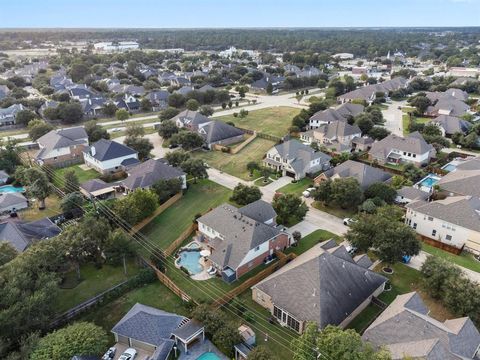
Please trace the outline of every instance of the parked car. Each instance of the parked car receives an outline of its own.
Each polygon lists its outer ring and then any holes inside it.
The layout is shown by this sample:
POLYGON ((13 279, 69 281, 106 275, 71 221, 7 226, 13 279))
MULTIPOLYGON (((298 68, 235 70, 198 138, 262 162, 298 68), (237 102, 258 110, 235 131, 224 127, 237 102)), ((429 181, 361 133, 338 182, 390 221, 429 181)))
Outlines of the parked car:
POLYGON ((137 354, 137 352, 135 349, 131 348, 127 348, 119 358, 118 360, 134 360, 137 354))
POLYGON ((349 245, 348 245, 345 247, 348 253, 352 256, 356 253, 357 249, 356 247, 349 245))
POLYGON ((349 226, 354 223, 358 221, 357 220, 350 218, 344 218, 343 220, 343 224, 347 226, 349 226))
POLYGON ((114 358, 116 352, 116 348, 114 347, 110 347, 107 351, 102 357, 102 360, 110 360, 114 358))
POLYGON ((311 196, 313 191, 316 189, 313 187, 311 188, 309 188, 302 192, 302 195, 307 198, 311 196))

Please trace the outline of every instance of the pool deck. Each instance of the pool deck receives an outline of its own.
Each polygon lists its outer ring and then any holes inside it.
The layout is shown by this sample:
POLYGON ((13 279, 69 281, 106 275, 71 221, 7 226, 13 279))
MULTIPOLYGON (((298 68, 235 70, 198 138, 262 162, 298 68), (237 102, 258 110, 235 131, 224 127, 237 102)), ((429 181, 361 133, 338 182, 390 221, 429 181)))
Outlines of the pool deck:
MULTIPOLYGON (((214 277, 214 274, 213 276, 209 274, 208 274, 207 270, 210 266, 210 261, 205 259, 204 257, 200 257, 199 262, 201 265, 203 269, 202 271, 196 274, 189 276, 194 280, 201 281, 208 280, 214 277)), ((193 241, 186 245, 187 246, 182 247, 182 249, 192 249, 192 244, 196 244, 197 248, 201 250, 206 249, 206 248, 203 244, 196 240, 193 240, 193 241)), ((178 266, 178 265, 175 260, 175 266, 179 267, 178 266)))
POLYGON ((199 358, 203 354, 207 352, 212 352, 216 354, 220 359, 224 360, 228 360, 229 358, 219 351, 211 341, 206 338, 204 342, 200 341, 193 344, 188 347, 188 354, 185 354, 183 349, 181 345, 179 345, 181 352, 180 357, 179 355, 178 360, 195 360, 199 358))

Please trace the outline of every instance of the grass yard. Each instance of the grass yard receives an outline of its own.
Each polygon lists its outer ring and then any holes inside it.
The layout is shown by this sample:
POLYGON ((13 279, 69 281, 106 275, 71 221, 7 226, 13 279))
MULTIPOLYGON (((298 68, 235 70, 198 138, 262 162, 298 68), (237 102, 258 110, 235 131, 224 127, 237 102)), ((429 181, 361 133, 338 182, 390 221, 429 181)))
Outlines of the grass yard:
POLYGON ((69 167, 63 168, 55 169, 54 174, 53 184, 59 188, 63 188, 64 179, 64 175, 67 171, 72 170, 74 171, 78 179, 80 184, 92 179, 98 178, 100 175, 99 173, 92 169, 87 170, 83 170, 79 165, 74 165, 69 167))
POLYGON ((166 248, 191 224, 196 214, 205 212, 227 201, 231 195, 231 191, 228 189, 208 180, 199 180, 197 184, 192 184, 181 199, 170 207, 165 211, 150 222, 141 232, 148 237, 150 241, 162 248, 166 248))
POLYGON ((371 303, 349 324, 348 324, 347 328, 353 329, 362 335, 363 332, 371 323, 382 311, 380 307, 372 303, 371 303))
POLYGON ((343 219, 343 218, 352 217, 358 212, 353 209, 343 209, 339 207, 333 206, 325 206, 322 202, 316 201, 315 200, 312 204, 313 207, 317 209, 343 219))
POLYGON ((253 180, 249 176, 246 166, 249 162, 254 161, 260 165, 265 154, 269 149, 275 145, 275 143, 266 139, 256 138, 238 153, 233 155, 221 152, 222 151, 199 151, 192 153, 192 157, 203 159, 209 166, 245 180, 253 180))
POLYGON ((166 287, 157 280, 153 283, 131 291, 125 294, 119 298, 113 301, 96 308, 82 317, 80 320, 93 322, 109 333, 113 342, 113 335, 110 331, 113 327, 131 308, 134 304, 139 303, 157 308, 169 312, 185 316, 188 316, 189 314, 184 302, 166 287))
POLYGON ((305 252, 311 248, 315 245, 319 243, 332 238, 339 244, 342 240, 340 237, 326 230, 319 229, 308 235, 302 238, 297 246, 288 248, 285 252, 285 254, 294 253, 297 255, 299 255, 305 252))
MULTIPOLYGON (((402 117, 403 133, 404 137, 405 136, 409 134, 410 117, 408 114, 404 114, 402 117)), ((424 117, 412 117, 413 121, 419 124, 425 124, 431 120, 430 118, 424 117)))
POLYGON ((38 201, 33 202, 32 206, 27 209, 18 212, 19 217, 24 221, 33 221, 42 219, 46 217, 51 217, 58 214, 64 212, 60 209, 60 205, 61 199, 57 195, 53 194, 45 200, 46 208, 42 210, 38 210, 38 201))
POLYGON ((282 193, 287 194, 293 194, 297 196, 302 196, 302 192, 308 188, 313 186, 313 180, 308 178, 304 178, 296 182, 291 182, 291 183, 284 186, 276 191, 282 193))
POLYGON ((289 107, 281 107, 275 107, 250 111, 246 117, 242 118, 236 118, 232 115, 218 117, 218 119, 227 122, 233 122, 235 126, 252 130, 275 136, 281 137, 288 134, 288 129, 291 125, 292 118, 300 112, 300 109, 289 107))
POLYGON ((77 284, 77 272, 73 270, 66 274, 66 278, 61 289, 56 307, 58 313, 62 313, 79 304, 104 291, 138 273, 139 268, 133 260, 127 261, 127 276, 125 276, 123 266, 118 266, 104 265, 101 269, 97 269, 93 264, 86 264, 81 267, 81 281, 77 284))
POLYGON ((435 256, 439 257, 463 267, 467 268, 473 271, 480 272, 480 261, 475 260, 472 254, 463 251, 460 255, 456 255, 422 242, 422 249, 426 252, 435 256))

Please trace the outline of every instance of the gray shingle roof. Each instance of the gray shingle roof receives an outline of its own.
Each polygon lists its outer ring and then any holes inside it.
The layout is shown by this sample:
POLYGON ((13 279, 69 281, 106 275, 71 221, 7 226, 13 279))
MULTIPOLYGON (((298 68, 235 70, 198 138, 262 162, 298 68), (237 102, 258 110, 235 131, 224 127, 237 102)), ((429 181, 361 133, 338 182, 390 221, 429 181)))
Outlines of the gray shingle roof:
POLYGON ((20 194, 22 193, 13 192, 11 193, 0 193, 0 209, 1 209, 12 206, 12 205, 21 204, 27 202, 27 200, 24 195, 20 194))
POLYGON ((309 146, 302 143, 295 139, 293 139, 280 144, 279 144, 274 147, 280 155, 282 159, 288 159, 289 163, 292 167, 298 173, 308 172, 310 169, 310 163, 312 160, 319 159, 321 164, 327 163, 331 160, 330 156, 319 151, 315 151, 309 146))
POLYGON ((333 139, 339 137, 351 136, 357 134, 360 138, 361 132, 360 128, 356 125, 351 125, 344 121, 333 121, 328 124, 319 125, 321 126, 317 129, 312 131, 317 131, 321 133, 328 139, 333 139))
POLYGON ((259 222, 265 222, 276 217, 277 215, 271 204, 261 199, 246 205, 238 210, 241 214, 259 222))
POLYGON ((414 200, 427 200, 430 195, 430 194, 419 189, 415 188, 411 186, 405 186, 398 190, 397 191, 397 195, 402 196, 407 199, 414 200))
POLYGON ((172 334, 182 323, 186 318, 176 314, 170 313, 151 307, 137 303, 133 306, 123 318, 113 327, 112 332, 117 334, 123 336, 156 346, 160 345, 166 341, 169 341, 172 334))
POLYGON ((221 121, 214 120, 204 124, 200 125, 199 134, 204 138, 206 143, 209 144, 217 142, 239 136, 244 134, 243 131, 233 126, 227 124, 221 121))
POLYGON ((354 117, 364 111, 364 106, 360 104, 346 103, 343 104, 336 108, 336 111, 345 118, 352 117, 354 117))
POLYGON ((374 143, 369 153, 373 156, 377 158, 386 159, 390 152, 394 149, 411 153, 420 154, 424 154, 428 152, 435 153, 434 147, 426 142, 423 137, 419 132, 415 132, 410 134, 406 137, 401 137, 394 134, 391 134, 379 141, 374 143))
POLYGON ((374 183, 379 182, 385 182, 390 179, 392 175, 382 170, 363 163, 351 160, 347 160, 347 161, 333 168, 326 171, 325 175, 330 178, 343 178, 352 177, 356 179, 364 190, 374 183))
POLYGON ((33 222, 27 223, 8 221, 0 224, 0 241, 8 241, 17 251, 22 252, 34 242, 39 240, 53 237, 57 235, 61 232, 61 229, 48 218, 44 218, 33 222))
POLYGON ((86 191, 90 193, 90 192, 94 192, 112 186, 112 184, 109 184, 100 179, 93 179, 88 181, 81 184, 80 187, 86 191))
POLYGON ((111 140, 101 139, 95 143, 88 148, 87 151, 91 156, 100 161, 104 161, 114 159, 125 156, 129 155, 133 155, 137 153, 136 151, 122 144, 111 140))
POLYGON ((36 155, 36 159, 41 159, 43 155, 55 149, 79 145, 88 145, 88 135, 83 127, 74 127, 72 128, 68 128, 62 129, 52 130, 38 139, 37 138, 37 142, 42 148, 36 155))
POLYGON ((457 132, 466 133, 472 127, 471 123, 467 121, 454 116, 444 115, 440 115, 431 121, 431 122, 444 129, 447 135, 452 135, 457 132))
POLYGON ((323 122, 330 123, 328 122, 339 121, 346 121, 346 119, 342 114, 338 112, 334 109, 328 109, 316 112, 316 113, 309 118, 310 122, 314 121, 323 122))
POLYGON ((211 121, 211 119, 197 111, 188 110, 184 110, 174 117, 171 120, 175 122, 178 120, 179 121, 185 126, 195 127, 203 123, 205 123, 211 121))
POLYGON ((129 170, 127 179, 123 180, 122 184, 126 187, 131 190, 138 188, 144 188, 152 186, 156 182, 161 179, 166 180, 178 178, 186 174, 184 172, 174 167, 167 164, 163 161, 158 159, 150 159, 133 167, 129 170))
POLYGON ((352 261, 347 261, 321 248, 322 243, 317 245, 254 286, 270 296, 274 305, 287 311, 300 321, 315 321, 322 328, 329 324, 338 325, 346 318, 376 290, 388 280, 381 275, 363 268, 352 261))
POLYGON ((469 318, 461 318, 440 322, 428 316, 428 310, 417 292, 399 295, 367 329, 362 338, 376 346, 386 346, 391 353, 393 359, 404 359, 406 355, 433 360, 456 359, 472 359, 480 343, 480 334, 469 318))
POLYGON ((476 196, 480 196, 480 159, 473 159, 458 165, 455 171, 449 173, 440 179, 437 184, 444 190, 455 194, 476 196))

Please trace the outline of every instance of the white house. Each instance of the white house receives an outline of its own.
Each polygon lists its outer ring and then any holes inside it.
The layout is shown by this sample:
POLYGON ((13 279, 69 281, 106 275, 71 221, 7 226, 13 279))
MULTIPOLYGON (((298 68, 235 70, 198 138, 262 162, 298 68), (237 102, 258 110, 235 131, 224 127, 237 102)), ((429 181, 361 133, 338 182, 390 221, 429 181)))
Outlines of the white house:
POLYGON ((85 163, 87 166, 92 168, 103 174, 109 174, 124 170, 131 166, 139 163, 138 157, 138 153, 134 150, 120 143, 111 140, 101 139, 86 149, 83 154, 85 163))

